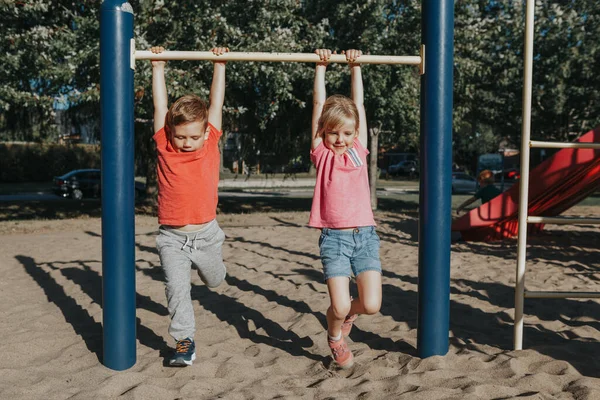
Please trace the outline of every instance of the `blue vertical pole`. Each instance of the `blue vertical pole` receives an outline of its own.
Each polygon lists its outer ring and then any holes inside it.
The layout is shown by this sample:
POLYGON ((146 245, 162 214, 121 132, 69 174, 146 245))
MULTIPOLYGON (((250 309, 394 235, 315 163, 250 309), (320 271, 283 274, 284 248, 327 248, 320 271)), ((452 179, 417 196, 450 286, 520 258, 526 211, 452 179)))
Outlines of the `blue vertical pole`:
POLYGON ((420 190, 419 243, 418 320, 417 347, 419 356, 423 358, 435 355, 445 355, 449 347, 450 243, 451 209, 452 133, 453 51, 454 0, 429 0, 422 2, 422 41, 425 46, 425 72, 421 80, 421 128, 420 147, 421 167, 420 190))
POLYGON ((116 370, 128 369, 136 363, 135 249, 134 226, 134 176, 133 73, 130 62, 131 56, 130 51, 133 34, 133 10, 128 2, 121 0, 104 0, 101 6, 100 25, 101 115, 102 211, 103 325, 103 362, 106 367, 116 370))

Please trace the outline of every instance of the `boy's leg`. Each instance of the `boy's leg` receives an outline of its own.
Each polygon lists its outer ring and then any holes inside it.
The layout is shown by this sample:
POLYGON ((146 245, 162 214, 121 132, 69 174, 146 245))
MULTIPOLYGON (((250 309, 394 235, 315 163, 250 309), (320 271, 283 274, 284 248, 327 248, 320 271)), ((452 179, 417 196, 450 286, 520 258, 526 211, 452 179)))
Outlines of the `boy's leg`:
POLYGON ((202 281, 209 287, 213 288, 218 286, 224 281, 226 274, 226 268, 223 262, 222 251, 222 246, 226 236, 219 226, 216 220, 215 220, 197 235, 195 240, 196 244, 196 250, 192 253, 193 261, 198 270, 198 273, 202 281))
POLYGON ((179 243, 176 237, 167 234, 161 233, 157 239, 157 245, 161 262, 165 277, 165 290, 171 321, 169 328, 169 334, 176 340, 181 340, 187 338, 193 338, 195 331, 195 321, 193 307, 191 299, 191 261, 182 249, 183 242, 179 243))

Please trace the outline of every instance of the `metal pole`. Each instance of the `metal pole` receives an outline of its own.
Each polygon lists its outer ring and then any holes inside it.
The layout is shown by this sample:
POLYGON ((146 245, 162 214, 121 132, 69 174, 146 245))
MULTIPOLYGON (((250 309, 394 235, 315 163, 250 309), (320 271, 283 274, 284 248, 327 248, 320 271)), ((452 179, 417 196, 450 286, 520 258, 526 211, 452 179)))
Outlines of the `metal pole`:
MULTIPOLYGON (((165 51, 156 55, 150 51, 145 50, 143 51, 135 51, 135 60, 208 60, 212 61, 219 60, 227 61, 290 62, 300 62, 315 63, 320 61, 319 56, 313 53, 281 53, 259 52, 229 52, 217 57, 212 52, 200 51, 165 51)), ((362 55, 360 58, 360 64, 398 64, 421 65, 421 56, 397 56, 375 55, 362 55)), ((346 56, 339 54, 331 55, 330 62, 341 63, 347 63, 346 56)))
POLYGON ((449 347, 450 246, 451 206, 452 138, 453 66, 453 0, 437 0, 422 2, 422 32, 427 68, 421 80, 421 123, 420 154, 421 158, 419 236, 418 328, 417 337, 417 348, 419 356, 423 358, 435 355, 445 355, 449 347))
POLYGON ((501 155, 501 192, 504 192, 505 182, 505 149, 500 149, 501 155))
POLYGON ((133 37, 133 11, 129 3, 118 0, 106 0, 101 4, 100 25, 101 115, 102 181, 102 252, 103 286, 102 302, 103 312, 103 364, 107 367, 116 370, 128 369, 136 363, 135 247, 134 228, 134 180, 133 71, 131 67, 131 41, 133 37))
POLYGON ((514 350, 521 350, 523 343, 523 318, 525 285, 524 279, 526 263, 527 223, 530 158, 530 150, 529 146, 531 122, 532 79, 533 49, 534 19, 535 4, 534 0, 527 0, 526 9, 525 38, 524 65, 524 82, 522 102, 523 106, 521 152, 521 176, 519 190, 518 239, 517 270, 516 272, 515 295, 514 350))
POLYGON ((529 141, 530 148, 556 148, 561 149, 565 148, 576 149, 600 149, 600 143, 580 142, 557 142, 535 141, 529 141))

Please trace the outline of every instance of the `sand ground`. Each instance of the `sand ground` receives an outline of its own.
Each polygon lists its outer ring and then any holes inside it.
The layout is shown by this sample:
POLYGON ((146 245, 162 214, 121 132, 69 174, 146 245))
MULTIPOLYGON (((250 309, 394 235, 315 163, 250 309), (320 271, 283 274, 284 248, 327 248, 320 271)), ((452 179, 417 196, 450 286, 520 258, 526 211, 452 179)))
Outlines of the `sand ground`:
MULTIPOLYGON (((174 344, 167 332, 168 320, 162 273, 154 241, 158 226, 154 216, 136 217, 137 364, 121 373, 102 366, 101 253, 101 221, 97 218, 0 222, 0 338, 0 399, 356 399, 600 399, 600 304, 595 300, 525 300, 525 351, 512 351, 516 241, 453 244, 451 256, 450 345, 448 355, 419 359, 416 352, 417 332, 418 226, 416 213, 377 212, 383 268, 383 305, 379 314, 359 317, 349 338, 357 363, 351 370, 339 370, 330 361, 324 328, 328 298, 318 257, 318 231, 306 227, 308 212, 251 213, 219 215, 218 219, 227 236, 223 254, 229 272, 225 284, 210 290, 194 274, 192 293, 197 321, 197 361, 189 368, 170 368, 164 364, 174 344)), ((544 234, 530 240, 526 285, 529 290, 572 290, 600 292, 600 232, 596 226, 549 226, 544 234)), ((572 215, 598 216, 598 207, 575 207, 572 215)))

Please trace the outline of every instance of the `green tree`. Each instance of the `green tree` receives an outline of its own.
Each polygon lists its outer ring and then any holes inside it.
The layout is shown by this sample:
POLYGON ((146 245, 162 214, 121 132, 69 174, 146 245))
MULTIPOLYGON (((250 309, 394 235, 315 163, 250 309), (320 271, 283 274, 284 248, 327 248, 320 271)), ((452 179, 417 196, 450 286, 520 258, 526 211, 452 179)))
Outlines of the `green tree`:
MULTIPOLYGON (((495 2, 474 0, 457 2, 455 12, 455 78, 454 137, 455 153, 459 162, 467 164, 484 150, 472 147, 473 139, 485 140, 485 148, 496 147, 500 141, 516 147, 520 146, 522 114, 524 28, 525 30, 525 5, 524 1, 495 2)), ((593 1, 584 0, 580 2, 538 2, 535 11, 534 58, 533 66, 532 137, 542 140, 569 140, 599 123, 598 90, 600 83, 593 71, 598 62, 598 12, 593 1)))
MULTIPOLYGON (((328 2, 290 0, 235 2, 201 0, 197 2, 134 2, 136 48, 146 49, 155 44, 178 50, 209 50, 212 46, 227 45, 234 51, 312 52, 315 48, 326 47, 338 50, 357 47, 370 54, 417 55, 420 47, 421 5, 415 0, 388 0, 328 2)), ((83 120, 99 120, 99 1, 33 0, 0 3, 1 50, 5 56, 5 66, 0 73, 0 139, 54 141, 57 134, 53 114, 58 98, 70 107, 71 117, 83 120)), ((518 146, 521 131, 523 64, 524 1, 464 0, 455 4, 455 41, 454 142, 457 161, 467 163, 482 150, 496 147, 500 141, 518 146)), ((594 0, 580 0, 576 2, 550 1, 537 3, 532 128, 534 138, 566 140, 598 124, 600 112, 600 76, 594 72, 600 60, 600 12, 594 0)), ((245 132, 247 158, 262 158, 264 162, 282 163, 308 155, 313 73, 314 65, 293 63, 231 63, 227 67, 227 87, 224 128, 245 132)), ((364 66, 365 98, 369 126, 381 126, 380 143, 417 150, 419 130, 419 76, 416 68, 401 66, 364 66)), ((138 171, 153 176, 152 109, 149 62, 137 62, 135 78, 136 96, 135 110, 138 171)), ((169 62, 167 81, 171 100, 191 91, 207 98, 212 72, 211 62, 169 62)), ((329 93, 349 94, 349 74, 345 65, 331 65, 327 76, 329 93)))
MULTIPOLYGON (((329 34, 325 41, 325 46, 338 50, 358 48, 367 54, 392 55, 418 55, 420 47, 420 1, 398 1, 378 0, 366 2, 353 0, 348 2, 307 2, 307 16, 312 21, 327 21, 329 34)), ((365 92, 365 106, 369 126, 378 126, 381 122, 381 130, 389 133, 380 135, 380 143, 384 145, 400 145, 415 152, 418 148, 419 118, 419 76, 417 68, 403 66, 367 65, 362 67, 365 92)), ((349 76, 344 65, 334 65, 328 73, 328 90, 332 93, 350 94, 349 76)))
POLYGON ((3 38, 0 42, 0 50, 4 55, 4 65, 0 74, 0 112, 3 116, 2 139, 37 141, 55 140, 57 134, 54 118, 54 111, 57 99, 62 98, 66 104, 83 104, 89 102, 98 103, 97 77, 98 65, 97 40, 90 40, 90 34, 97 32, 97 2, 76 2, 60 0, 53 1, 33 0, 33 1, 0 2, 0 25, 3 31, 3 38), (92 32, 84 32, 90 28, 92 32))

